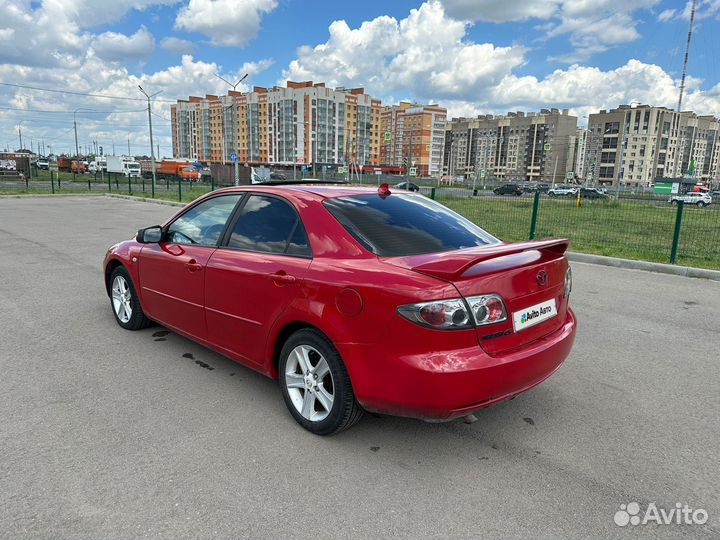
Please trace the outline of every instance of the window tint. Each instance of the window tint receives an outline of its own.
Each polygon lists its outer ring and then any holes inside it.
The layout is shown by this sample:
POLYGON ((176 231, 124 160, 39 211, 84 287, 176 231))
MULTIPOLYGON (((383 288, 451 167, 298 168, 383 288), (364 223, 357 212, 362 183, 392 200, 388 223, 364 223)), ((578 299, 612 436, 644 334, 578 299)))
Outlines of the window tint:
POLYGON ((448 251, 494 243, 498 240, 471 222, 445 207, 421 195, 395 194, 385 198, 372 194, 329 199, 324 202, 325 206, 352 235, 371 252, 383 257, 404 256, 448 251))
POLYGON ((252 251, 301 256, 307 256, 311 255, 305 230, 295 210, 286 202, 278 198, 258 195, 252 195, 243 206, 239 218, 234 227, 228 242, 228 247, 252 251))
POLYGON ((186 212, 173 222, 168 229, 166 238, 168 242, 179 244, 189 244, 207 246, 216 246, 228 219, 242 195, 228 195, 211 198, 197 205, 186 212))

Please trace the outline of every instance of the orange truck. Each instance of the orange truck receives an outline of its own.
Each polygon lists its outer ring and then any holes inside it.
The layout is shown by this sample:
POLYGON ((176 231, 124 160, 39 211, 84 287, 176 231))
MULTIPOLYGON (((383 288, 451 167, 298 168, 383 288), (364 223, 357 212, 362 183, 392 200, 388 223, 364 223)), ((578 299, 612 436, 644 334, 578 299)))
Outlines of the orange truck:
MULTIPOLYGON (((187 161, 182 161, 164 160, 156 163, 156 177, 160 179, 175 179, 179 178, 190 182, 199 181, 201 177, 201 172, 187 161)), ((142 174, 147 176, 148 172, 144 170, 142 174)), ((148 175, 152 175, 151 170, 148 175)))

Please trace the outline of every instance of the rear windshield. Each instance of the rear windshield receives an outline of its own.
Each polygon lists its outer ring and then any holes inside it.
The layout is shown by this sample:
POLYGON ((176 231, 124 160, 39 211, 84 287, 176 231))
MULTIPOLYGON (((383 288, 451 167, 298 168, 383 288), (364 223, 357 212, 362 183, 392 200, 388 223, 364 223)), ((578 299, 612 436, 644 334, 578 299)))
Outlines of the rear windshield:
POLYGON ((376 194, 368 194, 349 197, 334 198, 324 201, 324 205, 345 228, 352 235, 368 250, 381 257, 394 257, 443 252, 496 243, 497 239, 468 220, 423 195, 395 194, 383 198, 376 194))

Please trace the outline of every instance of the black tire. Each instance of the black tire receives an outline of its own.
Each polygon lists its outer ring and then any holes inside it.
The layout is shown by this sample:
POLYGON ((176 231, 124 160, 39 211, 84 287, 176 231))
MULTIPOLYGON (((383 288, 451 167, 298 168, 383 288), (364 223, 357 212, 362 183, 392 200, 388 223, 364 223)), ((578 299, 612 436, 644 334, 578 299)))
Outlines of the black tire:
POLYGON ((697 206, 700 207, 704 207, 706 205, 704 201, 698 201, 697 206))
POLYGON ((122 266, 118 266, 112 273, 110 279, 110 299, 112 311, 118 324, 124 329, 133 331, 142 329, 152 325, 152 321, 146 317, 142 308, 133 283, 127 270, 122 266), (123 321, 116 309, 113 296, 115 283, 117 278, 122 278, 127 285, 127 292, 129 295, 129 301, 131 309, 131 314, 127 321, 123 321))
POLYGON ((549 197, 554 197, 557 195, 553 192, 548 192, 549 197))
POLYGON ((676 206, 678 203, 678 201, 676 200, 671 200, 671 204, 672 206, 676 206))
POLYGON ((280 388, 287 407, 293 417, 302 427, 315 434, 323 436, 332 435, 349 428, 361 419, 364 413, 355 397, 349 375, 340 355, 330 341, 319 331, 310 328, 300 330, 290 336, 284 344, 280 354, 278 369, 280 388), (329 366, 331 376, 333 399, 332 407, 325 418, 320 420, 311 420, 304 417, 294 403, 287 385, 286 376, 290 354, 299 346, 308 346, 313 349, 323 357, 329 366))

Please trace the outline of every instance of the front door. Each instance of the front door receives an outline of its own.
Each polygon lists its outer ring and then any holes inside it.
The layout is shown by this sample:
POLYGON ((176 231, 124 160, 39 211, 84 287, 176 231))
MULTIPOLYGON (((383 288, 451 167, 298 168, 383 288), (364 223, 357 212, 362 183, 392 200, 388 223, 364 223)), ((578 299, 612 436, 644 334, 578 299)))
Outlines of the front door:
POLYGON ((216 248, 230 215, 242 195, 234 194, 210 198, 188 209, 165 228, 162 242, 144 245, 139 257, 139 270, 143 308, 151 319, 202 340, 207 338, 204 307, 206 265, 216 248))
POLYGON ((207 265, 206 280, 206 318, 208 325, 208 338, 210 342, 252 363, 263 364, 267 335, 274 322, 293 300, 302 294, 302 283, 312 259, 304 227, 294 207, 283 198, 266 195, 250 195, 239 210, 224 243, 212 255, 207 265))

